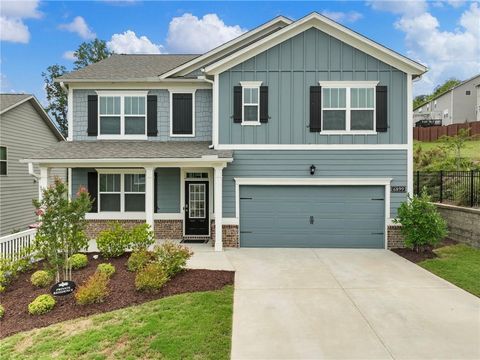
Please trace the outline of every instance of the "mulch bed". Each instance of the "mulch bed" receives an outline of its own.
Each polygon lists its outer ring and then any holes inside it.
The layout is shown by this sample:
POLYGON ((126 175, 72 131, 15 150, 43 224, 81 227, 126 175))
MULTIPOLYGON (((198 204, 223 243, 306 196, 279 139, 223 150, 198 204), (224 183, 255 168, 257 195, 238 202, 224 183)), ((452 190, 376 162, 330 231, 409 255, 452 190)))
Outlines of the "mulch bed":
POLYGON ((129 254, 124 255, 118 258, 106 260, 100 257, 96 260, 92 258, 92 254, 88 254, 89 260, 88 266, 82 269, 73 271, 73 279, 79 287, 90 275, 94 273, 98 265, 103 262, 110 262, 115 266, 116 270, 109 283, 110 292, 104 303, 80 306, 76 304, 73 294, 55 297, 57 302, 53 310, 47 314, 34 316, 29 314, 27 308, 29 303, 39 295, 50 293, 50 288, 39 289, 30 284, 30 277, 34 270, 22 274, 10 284, 5 292, 0 295, 0 302, 5 310, 4 318, 0 320, 0 339, 22 331, 44 327, 58 322, 127 307, 172 295, 193 292, 217 290, 234 283, 234 271, 194 270, 185 270, 167 282, 160 292, 154 294, 136 291, 134 283, 135 273, 127 271, 126 264, 129 254))
POLYGON ((401 256, 414 263, 418 263, 428 259, 432 259, 437 257, 437 254, 433 250, 436 248, 453 245, 457 244, 458 242, 454 240, 446 238, 434 248, 426 249, 424 251, 417 253, 416 251, 406 248, 400 248, 392 249, 390 250, 401 256))

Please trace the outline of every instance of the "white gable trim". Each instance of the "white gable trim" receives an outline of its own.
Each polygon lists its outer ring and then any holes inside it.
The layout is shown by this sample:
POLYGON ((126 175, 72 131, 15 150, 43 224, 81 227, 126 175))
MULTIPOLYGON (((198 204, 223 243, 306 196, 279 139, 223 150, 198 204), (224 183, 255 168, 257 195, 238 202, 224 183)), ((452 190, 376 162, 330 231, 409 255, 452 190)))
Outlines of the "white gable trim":
POLYGON ((395 52, 317 13, 313 13, 301 19, 270 35, 226 57, 206 67, 204 71, 208 74, 217 74, 235 66, 242 62, 299 34, 313 27, 331 36, 386 63, 404 72, 416 75, 420 75, 427 71, 426 67, 395 52))
POLYGON ((283 16, 279 16, 258 27, 247 32, 240 36, 217 47, 210 51, 175 68, 159 76, 160 79, 164 79, 174 75, 179 76, 183 76, 187 74, 224 55, 229 51, 237 49, 243 45, 249 40, 257 35, 262 35, 262 33, 271 28, 273 28, 290 25, 293 21, 283 16))

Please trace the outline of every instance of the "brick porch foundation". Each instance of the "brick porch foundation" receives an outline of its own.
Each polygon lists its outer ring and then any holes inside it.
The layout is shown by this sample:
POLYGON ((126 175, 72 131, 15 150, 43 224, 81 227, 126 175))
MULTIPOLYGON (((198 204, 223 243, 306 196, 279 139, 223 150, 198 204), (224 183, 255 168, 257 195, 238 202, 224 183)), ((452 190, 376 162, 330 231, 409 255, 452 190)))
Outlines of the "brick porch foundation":
MULTIPOLYGON (((223 247, 239 247, 238 225, 223 225, 222 228, 223 247)), ((211 232, 212 246, 216 245, 215 244, 215 222, 214 219, 211 223, 211 232)))
POLYGON ((96 239, 99 233, 103 230, 109 229, 111 227, 110 224, 115 223, 119 223, 124 227, 129 229, 136 225, 141 224, 146 222, 143 220, 118 220, 120 221, 114 220, 87 220, 86 233, 88 239, 96 239))
POLYGON ((404 248, 405 246, 403 241, 404 241, 403 237, 400 232, 401 226, 402 225, 388 225, 387 228, 387 247, 388 249, 399 248, 404 248))

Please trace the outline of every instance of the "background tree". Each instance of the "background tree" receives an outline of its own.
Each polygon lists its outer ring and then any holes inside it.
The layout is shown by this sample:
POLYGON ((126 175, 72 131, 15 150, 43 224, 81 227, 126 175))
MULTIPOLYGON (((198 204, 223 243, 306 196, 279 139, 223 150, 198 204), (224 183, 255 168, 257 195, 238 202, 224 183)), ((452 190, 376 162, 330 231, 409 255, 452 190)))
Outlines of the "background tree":
POLYGON ((83 42, 74 53, 76 59, 74 62, 74 70, 80 69, 89 65, 100 61, 108 57, 113 53, 107 49, 106 42, 103 40, 96 39, 90 42, 83 42))
POLYGON ((428 97, 428 95, 417 95, 413 100, 413 107, 414 109, 421 105, 422 104, 427 101, 428 97))
POLYGON ((67 72, 66 67, 62 65, 55 64, 50 66, 41 74, 44 80, 48 104, 45 109, 54 119, 58 125, 61 132, 66 137, 68 132, 67 113, 67 93, 61 88, 60 84, 53 81, 67 72))
MULTIPOLYGON (((68 133, 67 108, 67 94, 61 86, 53 80, 67 73, 67 68, 62 65, 55 64, 48 67, 42 74, 44 81, 48 104, 46 110, 54 119, 58 125, 61 132, 66 137, 68 133)), ((74 62, 74 70, 78 70, 86 66, 109 57, 112 53, 107 49, 105 40, 96 39, 89 42, 83 42, 74 53, 76 59, 74 62)))

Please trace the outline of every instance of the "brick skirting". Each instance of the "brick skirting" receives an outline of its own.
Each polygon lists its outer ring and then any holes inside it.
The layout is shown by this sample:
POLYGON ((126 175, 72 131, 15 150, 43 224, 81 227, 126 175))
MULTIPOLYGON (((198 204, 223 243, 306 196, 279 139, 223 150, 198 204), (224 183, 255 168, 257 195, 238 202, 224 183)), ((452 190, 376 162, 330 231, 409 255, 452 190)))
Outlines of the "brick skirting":
POLYGON ((155 228, 154 230, 156 239, 174 240, 183 239, 183 220, 155 220, 155 228))
POLYGON ((403 240, 403 236, 402 236, 400 231, 401 227, 401 225, 388 225, 387 230, 387 247, 388 249, 399 248, 404 248, 405 246, 403 240))
POLYGON ((99 233, 103 230, 109 229, 111 223, 117 222, 126 228, 131 228, 136 225, 141 224, 146 222, 143 220, 87 220, 87 224, 85 233, 86 233, 88 239, 96 239, 99 233))
MULTIPOLYGON (((239 246, 238 225, 223 225, 222 228, 222 234, 223 246, 226 247, 234 247, 238 248, 239 246)), ((212 246, 216 245, 215 244, 215 222, 214 219, 211 223, 211 232, 212 246)))

